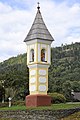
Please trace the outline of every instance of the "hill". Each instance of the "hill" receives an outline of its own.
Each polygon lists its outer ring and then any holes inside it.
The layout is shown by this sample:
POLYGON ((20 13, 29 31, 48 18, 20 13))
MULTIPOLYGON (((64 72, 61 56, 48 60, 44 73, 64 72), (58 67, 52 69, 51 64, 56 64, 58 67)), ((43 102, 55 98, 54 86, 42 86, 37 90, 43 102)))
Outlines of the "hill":
MULTIPOLYGON (((63 45, 63 43, 60 47, 52 48, 51 49, 52 54, 51 59, 52 62, 50 67, 49 70, 49 91, 47 92, 58 92, 64 94, 68 101, 69 99, 70 101, 71 92, 72 88, 74 91, 80 91, 80 43, 77 43, 73 44, 73 43, 70 45, 63 45)), ((10 97, 12 92, 13 95, 14 99, 24 99, 25 94, 27 94, 29 93, 28 88, 28 80, 29 76, 28 69, 26 63, 27 58, 26 53, 24 54, 18 55, 17 57, 13 57, 1 63, 0 64, 0 81, 5 80, 4 82, 5 90, 0 84, 0 97, 1 99, 5 91, 7 96, 6 99, 9 95, 10 97), (13 91, 11 92, 9 91, 13 91)))

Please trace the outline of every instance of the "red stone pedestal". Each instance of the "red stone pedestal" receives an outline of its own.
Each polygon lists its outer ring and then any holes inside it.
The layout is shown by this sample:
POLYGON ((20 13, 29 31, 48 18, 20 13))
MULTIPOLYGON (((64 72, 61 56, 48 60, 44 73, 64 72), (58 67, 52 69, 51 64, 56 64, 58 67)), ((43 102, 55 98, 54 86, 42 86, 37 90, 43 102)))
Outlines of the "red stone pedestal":
POLYGON ((51 104, 51 97, 47 95, 30 95, 26 96, 26 105, 27 107, 31 107, 44 106, 50 106, 51 104))

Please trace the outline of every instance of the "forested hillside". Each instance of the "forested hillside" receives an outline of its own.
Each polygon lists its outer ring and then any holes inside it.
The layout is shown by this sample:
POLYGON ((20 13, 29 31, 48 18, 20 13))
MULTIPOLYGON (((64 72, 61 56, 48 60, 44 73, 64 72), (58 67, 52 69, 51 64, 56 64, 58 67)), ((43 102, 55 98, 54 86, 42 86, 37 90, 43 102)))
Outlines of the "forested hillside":
MULTIPOLYGON (((75 91, 80 91, 80 43, 77 43, 73 44, 73 43, 70 45, 61 45, 61 47, 51 48, 52 55, 51 58, 51 65, 49 69, 49 91, 47 92, 56 92, 64 94, 68 101, 69 99, 70 101, 70 96, 72 88, 75 91)), ((27 95, 28 93, 28 82, 29 76, 28 69, 26 63, 27 58, 26 53, 22 55, 18 55, 17 57, 13 57, 1 63, 0 64, 0 96, 1 100, 5 92, 5 99, 6 99, 10 96, 11 96, 16 100, 24 99, 26 93, 27 95), (4 80, 4 84, 3 82, 4 80), (5 87, 2 87, 3 86, 5 87)))

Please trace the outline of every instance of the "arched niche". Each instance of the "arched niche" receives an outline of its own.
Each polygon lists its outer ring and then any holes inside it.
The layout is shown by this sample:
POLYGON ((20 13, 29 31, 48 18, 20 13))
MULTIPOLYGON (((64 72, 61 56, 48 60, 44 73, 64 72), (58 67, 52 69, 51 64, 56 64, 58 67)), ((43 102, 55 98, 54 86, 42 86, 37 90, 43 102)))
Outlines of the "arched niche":
POLYGON ((30 52, 30 62, 34 62, 34 49, 31 49, 30 52))
POLYGON ((43 62, 47 62, 46 59, 46 50, 45 49, 41 49, 41 61, 43 62))

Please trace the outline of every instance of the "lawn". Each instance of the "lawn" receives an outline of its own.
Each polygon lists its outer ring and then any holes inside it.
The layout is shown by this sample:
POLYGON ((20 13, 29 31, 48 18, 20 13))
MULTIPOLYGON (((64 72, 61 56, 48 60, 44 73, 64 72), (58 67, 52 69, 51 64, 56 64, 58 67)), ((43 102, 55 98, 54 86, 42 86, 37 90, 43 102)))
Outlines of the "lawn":
POLYGON ((80 107, 80 102, 75 103, 77 104, 73 103, 67 103, 63 104, 65 103, 57 104, 53 104, 50 106, 45 106, 37 107, 33 107, 19 106, 13 106, 9 108, 10 107, 6 107, 0 108, 0 110, 24 110, 28 109, 32 110, 30 109, 35 110, 53 110, 66 109, 70 109, 80 107))
POLYGON ((11 118, 0 118, 0 120, 15 120, 17 119, 11 118))
POLYGON ((67 117, 60 119, 63 120, 80 120, 80 112, 77 112, 67 117))

